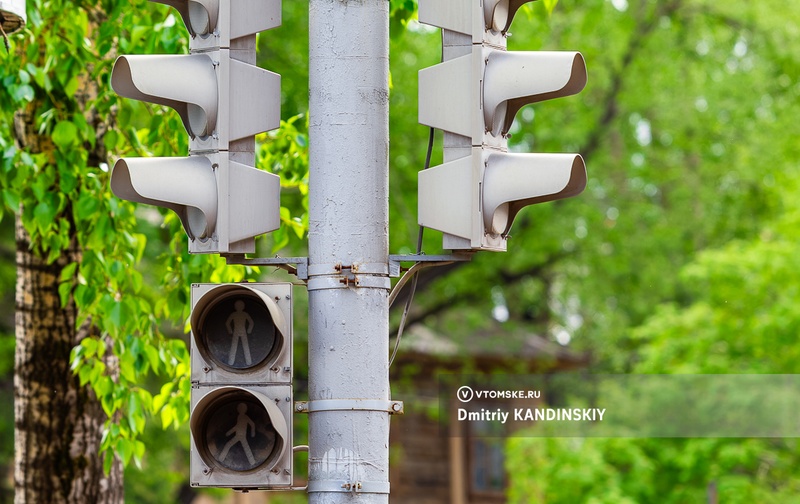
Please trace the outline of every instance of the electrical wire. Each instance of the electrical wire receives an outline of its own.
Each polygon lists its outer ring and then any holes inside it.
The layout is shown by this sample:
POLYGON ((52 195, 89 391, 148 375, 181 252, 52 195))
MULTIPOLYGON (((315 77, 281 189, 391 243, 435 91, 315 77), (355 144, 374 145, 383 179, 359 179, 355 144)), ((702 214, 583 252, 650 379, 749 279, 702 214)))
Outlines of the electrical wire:
MULTIPOLYGON (((389 306, 391 306, 406 282, 410 279, 412 280, 410 292, 405 305, 398 329, 393 351, 389 360, 389 368, 390 368, 398 352, 401 339, 416 289, 418 280, 418 275, 419 271, 429 265, 417 262, 403 276, 395 287, 394 291, 390 293, 389 306)), ((433 147, 435 130, 432 126, 429 131, 429 137, 425 162, 423 170, 427 170, 430 166, 433 147)), ((424 227, 419 225, 416 254, 419 255, 422 253, 422 247, 424 227)), ((440 30, 440 62, 444 62, 444 30, 440 30)))
MULTIPOLYGON (((411 278, 411 283, 410 292, 406 301, 399 325, 394 347, 393 351, 389 360, 389 366, 390 368, 397 354, 404 329, 417 286, 419 271, 425 266, 419 262, 414 264, 399 281, 394 290, 390 295, 389 306, 391 306, 405 283, 411 278)), ((430 130, 425 164, 423 169, 428 169, 430 165, 434 141, 434 128, 431 127, 430 130)), ((420 225, 418 232, 416 254, 418 255, 422 253, 422 247, 424 227, 420 225)))

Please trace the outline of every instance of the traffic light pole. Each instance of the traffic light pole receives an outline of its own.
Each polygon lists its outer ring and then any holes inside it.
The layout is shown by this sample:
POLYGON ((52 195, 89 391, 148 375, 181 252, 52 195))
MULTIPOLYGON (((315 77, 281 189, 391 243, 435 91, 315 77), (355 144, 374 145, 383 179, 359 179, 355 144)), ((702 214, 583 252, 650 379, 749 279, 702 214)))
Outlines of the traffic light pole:
POLYGON ((309 109, 310 113, 309 238, 309 488, 309 503, 388 503, 389 445, 388 313, 388 214, 389 2, 385 0, 309 0, 309 109))

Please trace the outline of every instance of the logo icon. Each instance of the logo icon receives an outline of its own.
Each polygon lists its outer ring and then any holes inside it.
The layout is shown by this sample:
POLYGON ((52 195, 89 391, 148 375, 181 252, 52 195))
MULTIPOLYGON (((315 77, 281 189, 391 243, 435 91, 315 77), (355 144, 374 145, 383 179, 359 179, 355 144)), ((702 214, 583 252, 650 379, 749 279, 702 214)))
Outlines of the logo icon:
POLYGON ((456 394, 459 401, 463 403, 469 402, 474 398, 474 393, 471 387, 467 386, 463 386, 458 389, 456 394))

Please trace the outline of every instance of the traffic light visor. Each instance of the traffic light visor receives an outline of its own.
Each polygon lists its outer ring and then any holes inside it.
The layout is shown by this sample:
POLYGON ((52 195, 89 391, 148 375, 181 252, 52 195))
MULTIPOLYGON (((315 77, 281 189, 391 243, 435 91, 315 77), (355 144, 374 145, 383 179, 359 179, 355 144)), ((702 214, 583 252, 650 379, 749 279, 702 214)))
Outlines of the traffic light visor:
POLYGON ((122 158, 117 161, 112 170, 110 184, 113 193, 118 197, 125 200, 168 208, 176 212, 190 238, 203 240, 211 236, 215 229, 218 211, 216 180, 211 161, 203 156, 192 156, 184 158, 122 158))

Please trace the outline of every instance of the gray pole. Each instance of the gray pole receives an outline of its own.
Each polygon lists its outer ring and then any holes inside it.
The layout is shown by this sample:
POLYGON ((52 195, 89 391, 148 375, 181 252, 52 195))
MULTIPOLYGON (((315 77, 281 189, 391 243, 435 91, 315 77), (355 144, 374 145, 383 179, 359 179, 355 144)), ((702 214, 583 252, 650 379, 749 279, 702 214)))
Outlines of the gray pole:
POLYGON ((389 413, 380 410, 390 397, 388 374, 388 99, 389 2, 385 0, 309 0, 309 84, 310 138, 309 213, 309 503, 388 503, 389 413))

